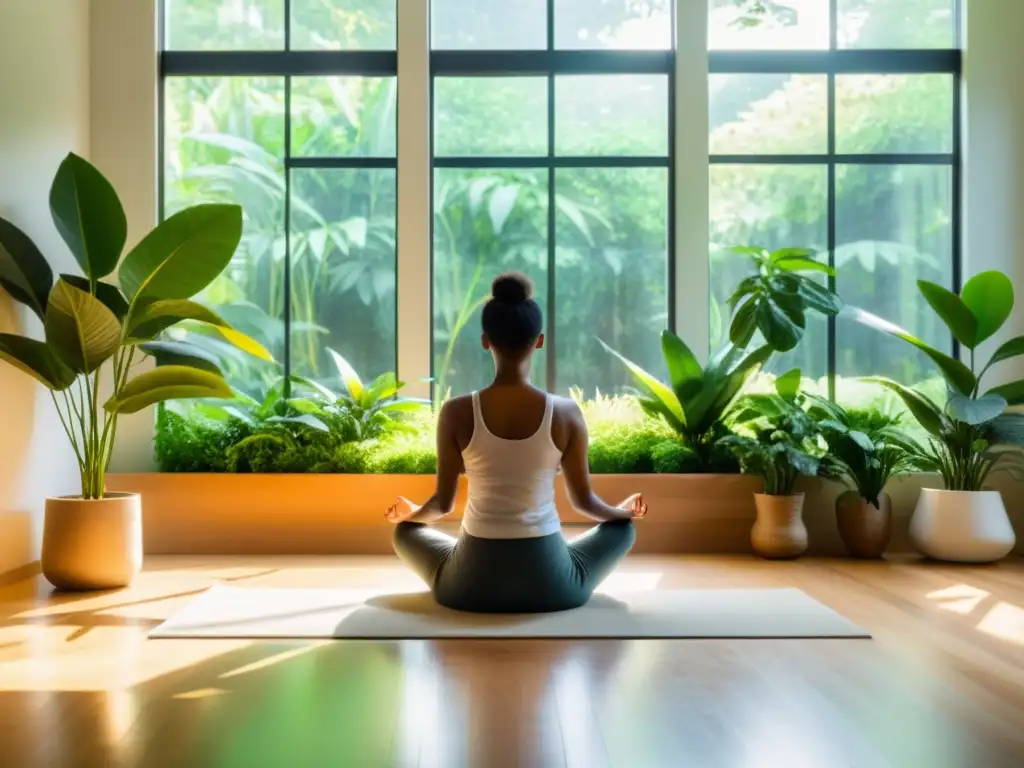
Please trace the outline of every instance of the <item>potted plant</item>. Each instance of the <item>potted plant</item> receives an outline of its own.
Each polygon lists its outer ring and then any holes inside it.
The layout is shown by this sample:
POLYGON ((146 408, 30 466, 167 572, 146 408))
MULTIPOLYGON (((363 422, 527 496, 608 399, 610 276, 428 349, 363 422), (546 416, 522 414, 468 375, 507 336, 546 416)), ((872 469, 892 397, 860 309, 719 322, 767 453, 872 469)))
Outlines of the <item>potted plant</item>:
POLYGON ((816 311, 828 316, 835 316, 843 307, 842 301, 832 290, 801 273, 812 272, 834 277, 834 269, 814 259, 811 251, 800 248, 785 248, 771 252, 758 246, 740 246, 732 249, 734 253, 749 257, 757 272, 741 281, 728 302, 733 313, 729 331, 730 341, 740 347, 748 346, 756 332, 760 332, 767 345, 777 352, 789 351, 797 346, 804 334, 807 311, 816 311))
POLYGON ((738 404, 732 418, 735 433, 723 441, 737 456, 743 473, 759 476, 764 482, 764 493, 755 494, 756 520, 751 533, 753 549, 762 557, 776 559, 799 557, 806 549, 808 544, 807 531, 802 518, 804 494, 795 492, 794 487, 798 476, 834 476, 835 470, 828 457, 827 447, 818 424, 804 409, 804 396, 799 393, 801 374, 796 368, 775 379, 776 394, 747 395, 738 404))
POLYGON ((601 342, 605 349, 623 362, 632 374, 640 392, 639 401, 646 412, 665 421, 697 455, 702 471, 713 471, 717 469, 734 469, 729 452, 723 448, 722 440, 730 434, 724 423, 724 417, 750 376, 766 362, 774 350, 766 345, 749 352, 734 345, 727 345, 703 367, 685 343, 671 331, 665 330, 661 336, 663 356, 669 373, 670 385, 665 384, 639 366, 601 342))
POLYGON ((943 353, 895 325, 861 310, 851 310, 854 319, 905 341, 922 351, 940 368, 948 387, 948 399, 944 407, 915 390, 883 377, 870 379, 896 392, 930 437, 916 458, 922 469, 941 474, 944 490, 923 489, 911 521, 910 536, 920 551, 931 558, 960 562, 992 562, 1009 554, 1016 538, 999 492, 983 489, 989 474, 998 468, 1018 472, 1020 464, 1019 446, 1024 445, 1024 414, 1008 412, 1007 407, 1024 404, 1024 379, 983 390, 981 381, 992 365, 1024 355, 1024 335, 1013 338, 1000 345, 979 372, 976 365, 976 347, 998 332, 1010 315, 1014 301, 1012 282, 999 271, 987 271, 972 277, 958 295, 929 281, 919 281, 920 292, 968 353, 968 363, 943 353))
POLYGON ((838 532, 850 556, 861 558, 879 558, 885 552, 891 536, 891 499, 883 489, 892 477, 908 473, 914 469, 917 446, 900 428, 901 417, 874 410, 849 410, 825 398, 808 394, 810 415, 816 419, 828 445, 832 461, 839 478, 849 487, 837 498, 835 506, 838 532))
POLYGON ((242 233, 242 209, 231 205, 202 205, 184 210, 163 221, 121 260, 127 232, 126 217, 114 189, 98 170, 72 153, 60 165, 50 191, 50 206, 54 222, 84 275, 61 274, 55 281, 51 267, 30 238, 14 225, 0 217, 0 285, 14 299, 28 306, 44 324, 45 340, 0 333, 0 357, 48 388, 66 435, 74 451, 82 479, 80 496, 47 499, 42 554, 43 575, 58 588, 79 589, 113 588, 128 585, 141 567, 141 502, 138 494, 105 493, 105 477, 116 436, 118 417, 168 399, 201 397, 230 398, 233 394, 212 357, 187 342, 158 340, 163 331, 186 320, 265 360, 271 357, 258 343, 236 331, 207 308, 191 300, 228 266, 242 233), (156 359, 157 368, 137 374, 134 363, 145 354, 156 359), (100 281, 116 270, 119 286, 100 281))

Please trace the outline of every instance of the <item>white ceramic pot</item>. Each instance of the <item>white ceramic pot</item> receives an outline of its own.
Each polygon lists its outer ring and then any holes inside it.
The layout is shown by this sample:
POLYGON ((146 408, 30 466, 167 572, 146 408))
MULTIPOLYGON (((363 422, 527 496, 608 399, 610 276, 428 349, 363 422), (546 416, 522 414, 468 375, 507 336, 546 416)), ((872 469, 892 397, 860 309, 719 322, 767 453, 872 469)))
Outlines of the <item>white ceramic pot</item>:
POLYGON ((93 500, 71 497, 47 498, 41 563, 44 576, 57 588, 71 590, 91 590, 127 587, 142 568, 142 540, 141 495, 133 493, 108 493, 103 499, 93 500))
POLYGON ((910 536, 916 547, 926 556, 939 560, 969 563, 985 563, 997 561, 1010 553, 1015 545, 1015 534, 1005 509, 1001 495, 998 491, 979 491, 975 492, 923 489, 921 493, 910 524, 910 536))

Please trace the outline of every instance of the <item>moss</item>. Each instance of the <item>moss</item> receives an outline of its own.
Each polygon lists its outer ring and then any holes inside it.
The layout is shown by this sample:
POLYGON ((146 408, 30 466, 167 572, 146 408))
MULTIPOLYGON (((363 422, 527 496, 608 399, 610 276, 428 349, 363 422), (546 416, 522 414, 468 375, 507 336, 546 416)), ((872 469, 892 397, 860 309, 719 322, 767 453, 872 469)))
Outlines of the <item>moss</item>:
POLYGON ((198 417, 184 417, 165 408, 159 408, 155 441, 155 454, 159 470, 166 472, 229 472, 228 457, 230 449, 249 436, 251 430, 241 421, 220 422, 198 417))

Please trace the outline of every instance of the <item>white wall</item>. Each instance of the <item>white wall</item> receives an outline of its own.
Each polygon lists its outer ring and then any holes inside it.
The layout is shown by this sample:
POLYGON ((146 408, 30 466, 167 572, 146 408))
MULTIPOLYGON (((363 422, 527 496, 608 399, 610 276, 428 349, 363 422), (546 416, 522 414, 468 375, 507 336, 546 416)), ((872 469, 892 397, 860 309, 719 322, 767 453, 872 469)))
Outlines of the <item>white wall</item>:
MULTIPOLYGON (((1003 334, 988 345, 987 353, 995 343, 1024 332, 1024 86, 1024 50, 1020 38, 1024 23, 1024 2, 1020 0, 969 0, 966 4, 964 62, 964 256, 964 278, 986 269, 998 269, 1009 275, 1017 290, 1017 307, 1003 334)), ((1019 361, 1016 368, 1008 362, 993 372, 992 380, 1024 377, 1024 361, 1019 361)))
MULTIPOLYGON (((88 0, 1 0, 0 13, 0 215, 14 222, 35 240, 57 271, 71 271, 77 266, 53 226, 48 207, 48 187, 61 160, 69 150, 86 156, 89 148, 88 0)), ((77 492, 79 481, 77 467, 46 390, 27 376, 0 363, 0 574, 37 560, 45 496, 77 492)), ((0 331, 40 335, 40 323, 28 312, 0 292, 0 331)))

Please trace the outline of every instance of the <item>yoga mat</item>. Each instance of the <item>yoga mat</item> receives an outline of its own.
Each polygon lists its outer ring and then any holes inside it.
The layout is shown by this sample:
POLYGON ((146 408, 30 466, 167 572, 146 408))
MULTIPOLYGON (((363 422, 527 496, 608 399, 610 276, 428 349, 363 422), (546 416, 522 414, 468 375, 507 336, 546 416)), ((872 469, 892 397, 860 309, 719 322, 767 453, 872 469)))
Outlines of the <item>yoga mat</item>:
POLYGON ((244 588, 215 585, 150 634, 151 638, 353 638, 376 639, 481 638, 869 638, 869 634, 798 589, 717 589, 651 590, 640 592, 594 595, 586 605, 575 610, 544 614, 475 614, 453 611, 436 605, 429 593, 387 593, 379 590, 244 588))

